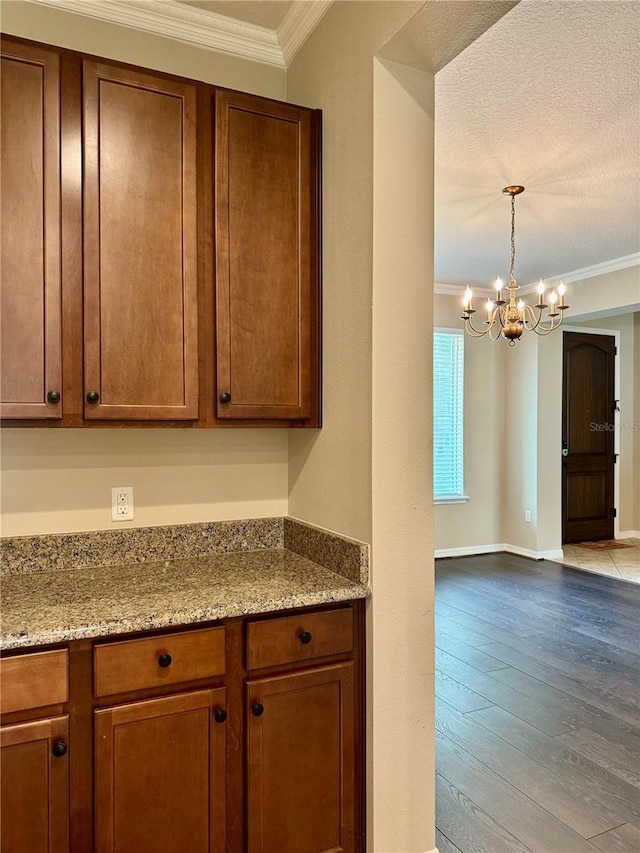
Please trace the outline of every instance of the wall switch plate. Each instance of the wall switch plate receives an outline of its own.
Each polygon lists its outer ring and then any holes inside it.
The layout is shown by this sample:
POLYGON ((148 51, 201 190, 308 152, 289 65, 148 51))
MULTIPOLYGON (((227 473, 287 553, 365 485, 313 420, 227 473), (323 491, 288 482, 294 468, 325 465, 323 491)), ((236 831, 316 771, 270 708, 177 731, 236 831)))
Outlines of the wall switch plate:
POLYGON ((127 486, 125 487, 113 487, 111 491, 112 503, 112 521, 129 521, 134 519, 134 511, 133 486, 127 486))
POLYGON ((532 517, 531 512, 530 510, 525 510, 525 522, 529 523, 532 521, 532 517))

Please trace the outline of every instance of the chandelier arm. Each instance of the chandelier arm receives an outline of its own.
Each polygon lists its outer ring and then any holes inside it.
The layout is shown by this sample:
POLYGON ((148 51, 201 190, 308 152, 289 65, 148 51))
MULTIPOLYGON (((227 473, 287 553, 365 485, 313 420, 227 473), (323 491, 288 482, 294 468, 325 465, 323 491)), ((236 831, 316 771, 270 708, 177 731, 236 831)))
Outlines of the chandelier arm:
POLYGON ((542 320, 542 309, 538 309, 538 317, 536 318, 534 310, 532 306, 525 304, 523 311, 523 324, 527 331, 536 331, 540 325, 542 320))
POLYGON ((494 324, 493 323, 489 330, 490 332, 494 325, 495 325, 496 331, 495 337, 493 334, 490 334, 490 337, 493 342, 497 341, 500 336, 501 336, 503 327, 501 323, 500 324, 494 324))
POLYGON ((554 319, 555 315, 551 319, 551 326, 545 326, 541 325, 537 328, 533 330, 540 336, 545 336, 549 334, 557 329, 562 325, 564 317, 563 313, 560 313, 560 319, 556 324, 554 319))
POLYGON ((476 329, 473 325, 470 317, 464 318, 464 323, 465 331, 472 337, 477 338, 484 337, 490 330, 493 322, 489 327, 483 331, 476 329))

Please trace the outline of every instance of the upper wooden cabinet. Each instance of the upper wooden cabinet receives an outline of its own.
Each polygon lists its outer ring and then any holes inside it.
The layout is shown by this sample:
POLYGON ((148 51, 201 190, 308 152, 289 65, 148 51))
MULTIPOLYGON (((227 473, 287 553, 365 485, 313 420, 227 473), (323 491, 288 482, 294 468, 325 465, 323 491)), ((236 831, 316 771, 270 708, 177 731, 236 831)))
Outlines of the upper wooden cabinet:
POLYGON ((113 67, 84 62, 84 159, 85 167, 84 226, 85 300, 85 418, 143 419, 198 418, 197 271, 196 224, 196 87, 113 67))
POLYGON ((238 425, 320 427, 320 112, 67 51, 2 38, 2 394, 0 416, 20 425, 43 423, 66 427, 139 424, 202 427, 238 425))
POLYGON ((59 58, 56 52, 21 44, 3 43, 1 67, 1 258, 1 293, 2 307, 0 356, 2 368, 0 415, 5 418, 61 418, 61 310, 59 58))
POLYGON ((313 201, 312 112, 299 108, 233 92, 217 91, 215 98, 215 216, 218 418, 308 418, 311 414, 311 318, 315 268, 312 262, 313 201))

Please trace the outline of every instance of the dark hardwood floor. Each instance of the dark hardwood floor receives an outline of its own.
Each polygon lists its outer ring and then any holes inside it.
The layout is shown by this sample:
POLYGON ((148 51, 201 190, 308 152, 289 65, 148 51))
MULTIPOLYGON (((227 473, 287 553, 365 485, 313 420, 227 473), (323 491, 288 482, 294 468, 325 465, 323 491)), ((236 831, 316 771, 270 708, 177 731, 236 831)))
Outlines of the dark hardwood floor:
POLYGON ((546 561, 538 562, 506 554, 436 560, 436 805, 437 843, 440 853, 640 853, 640 586, 546 561))

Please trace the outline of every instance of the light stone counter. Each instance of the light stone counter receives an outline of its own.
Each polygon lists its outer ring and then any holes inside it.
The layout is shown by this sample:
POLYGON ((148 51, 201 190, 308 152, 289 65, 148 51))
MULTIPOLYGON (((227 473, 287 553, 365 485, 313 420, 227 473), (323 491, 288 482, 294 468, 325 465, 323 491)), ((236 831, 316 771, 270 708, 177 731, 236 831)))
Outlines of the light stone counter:
MULTIPOLYGON (((369 591, 365 576, 355 578, 347 565, 344 575, 335 560, 351 547, 354 564, 368 570, 368 551, 366 547, 310 527, 309 532, 318 563, 293 551, 294 537, 288 547, 264 547, 256 549, 142 562, 125 562, 46 571, 27 571, 5 574, 1 579, 1 607, 2 623, 0 649, 12 649, 204 622, 229 617, 297 608, 367 597, 369 591), (330 555, 330 569, 319 563, 322 553, 330 555), (325 550, 319 549, 313 537, 317 538, 325 550)), ((307 526, 287 520, 287 524, 295 524, 298 534, 307 526)))

